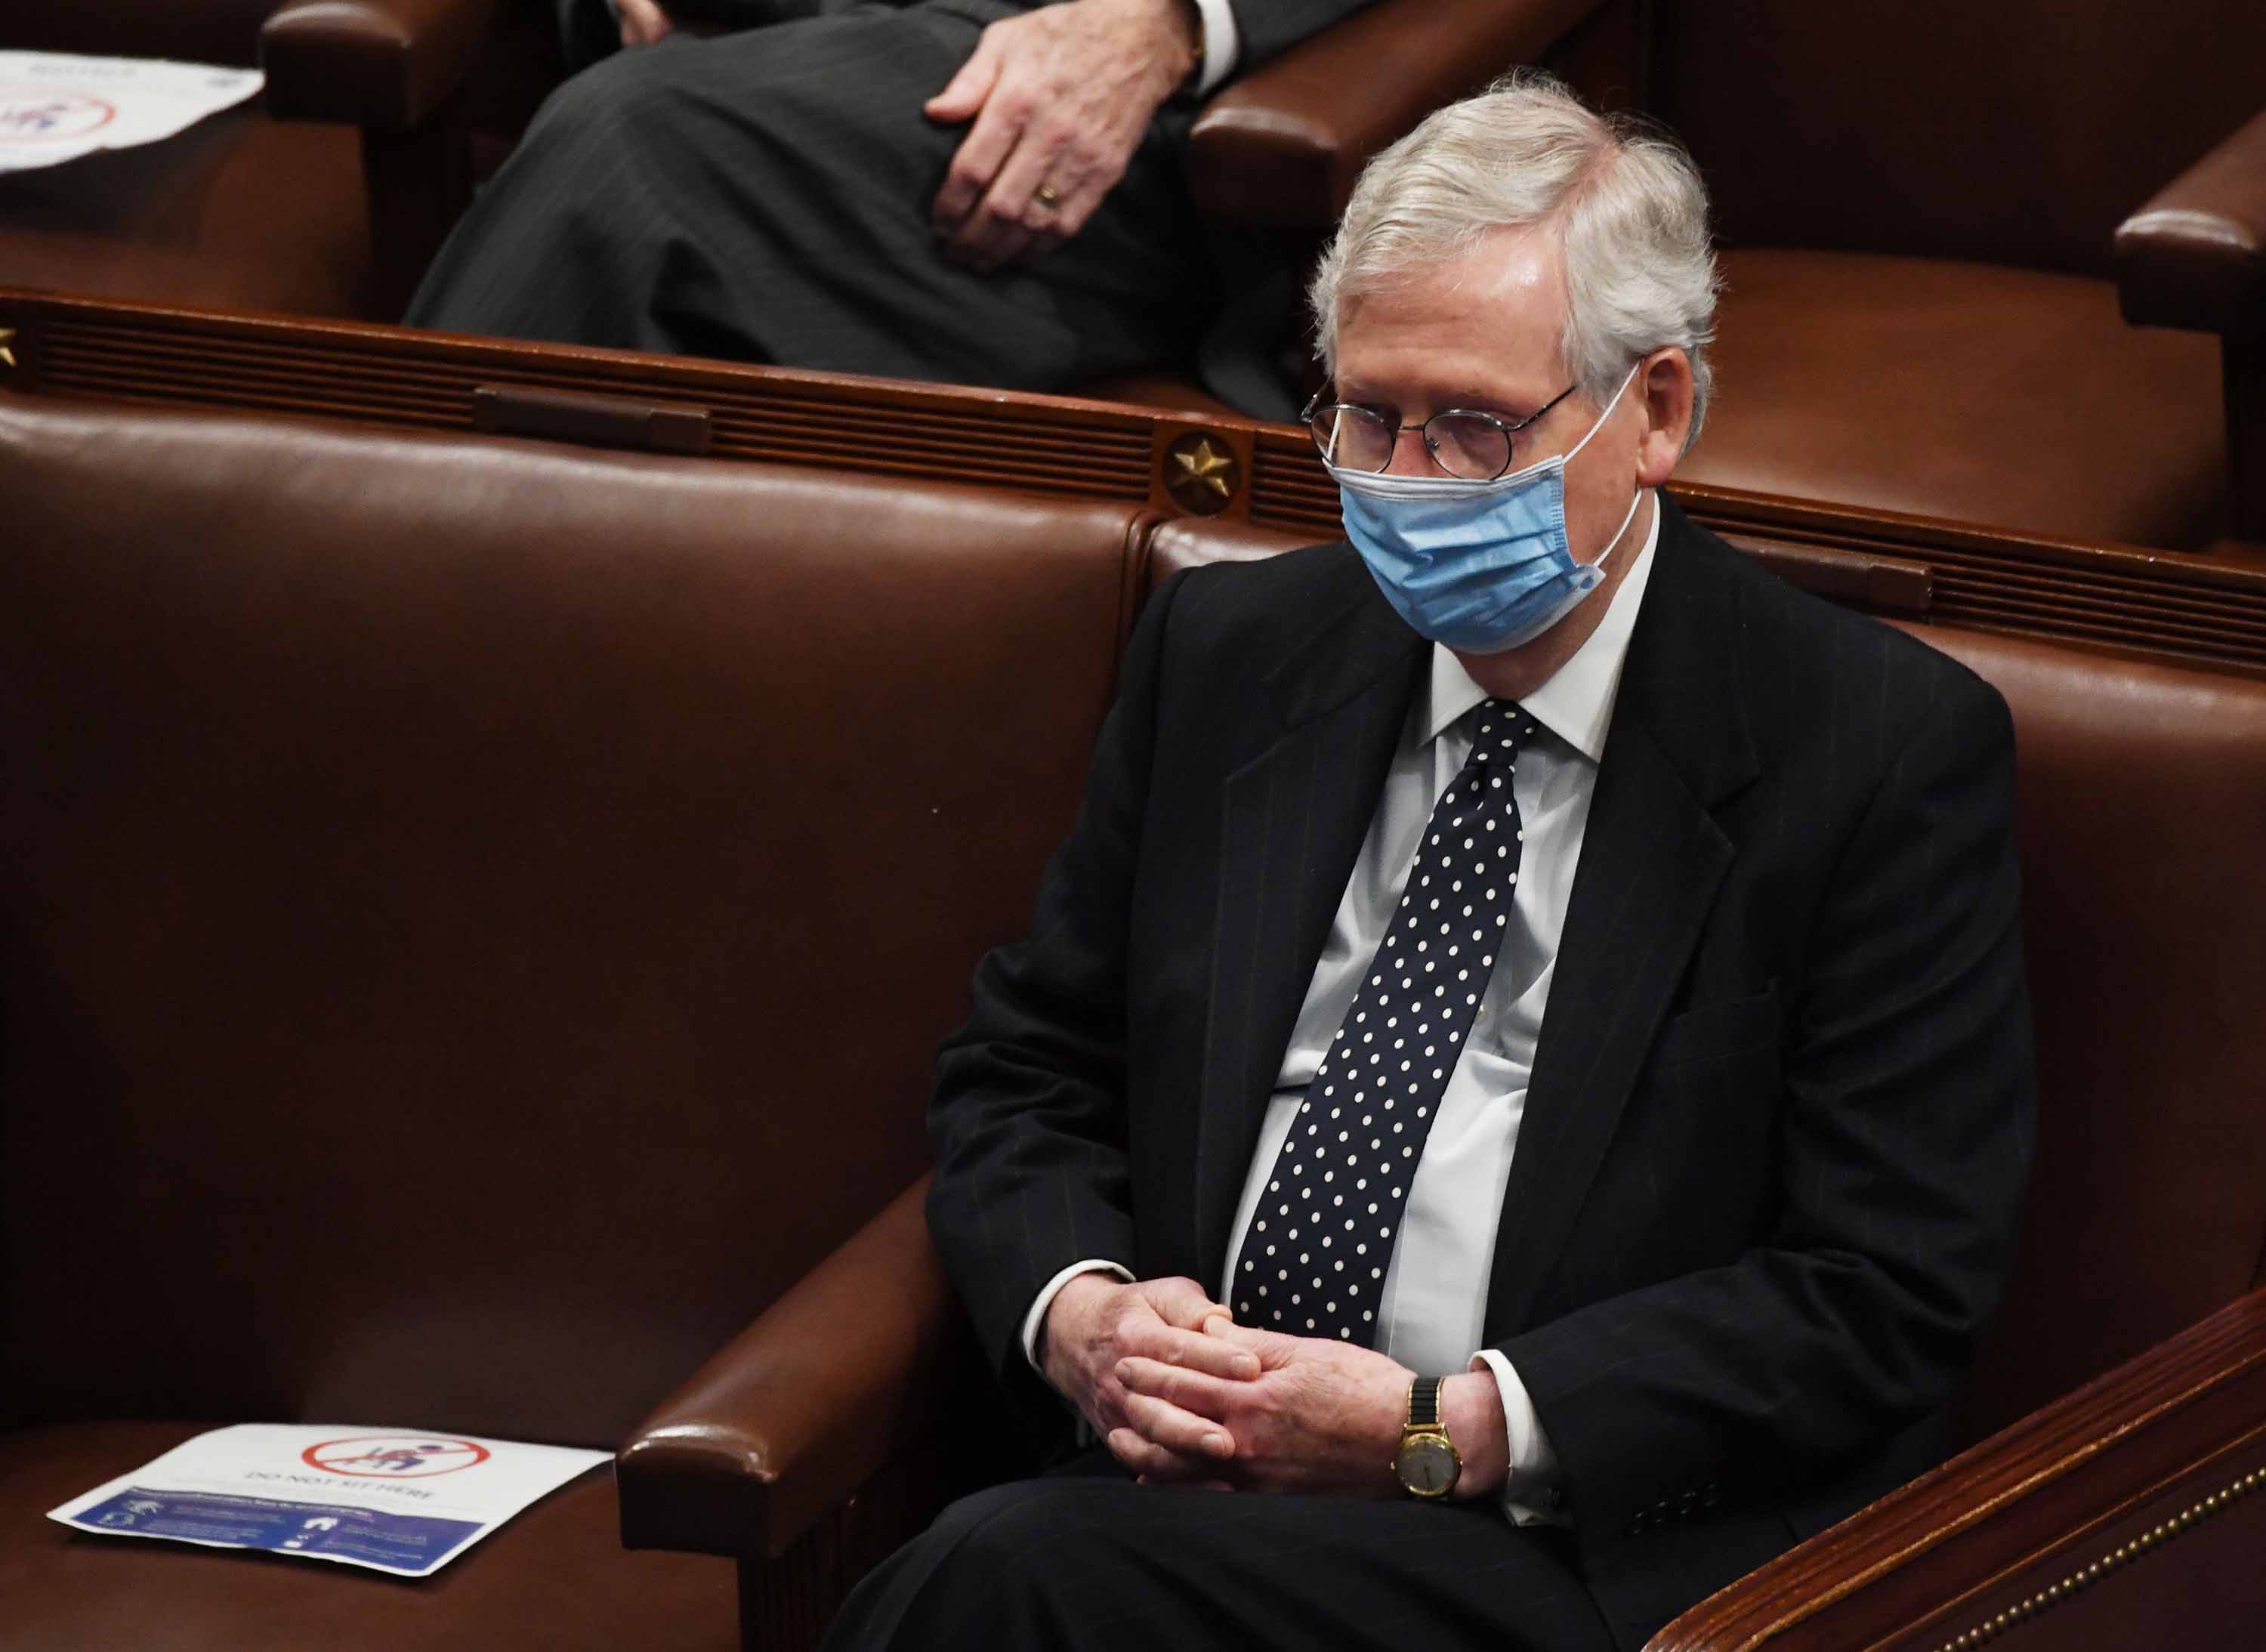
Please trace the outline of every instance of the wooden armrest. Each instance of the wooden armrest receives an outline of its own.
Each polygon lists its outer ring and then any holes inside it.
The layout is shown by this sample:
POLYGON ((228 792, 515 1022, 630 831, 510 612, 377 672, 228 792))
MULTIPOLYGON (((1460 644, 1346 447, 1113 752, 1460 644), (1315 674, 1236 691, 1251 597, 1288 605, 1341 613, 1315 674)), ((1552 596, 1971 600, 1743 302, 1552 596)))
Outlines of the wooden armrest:
POLYGON ((894 1453, 938 1428, 942 1363, 957 1309, 925 1223, 925 1176, 789 1290, 644 1421, 616 1456, 624 1545, 749 1558, 781 1555, 803 1533, 883 1467, 894 1453))
POLYGON ((259 56, 267 78, 267 106, 276 117, 340 122, 384 133, 403 133, 419 125, 462 82, 498 18, 499 0, 287 0, 271 16, 260 33, 259 56))
POLYGON ((2254 1559, 2266 1541, 2266 1296, 2261 1290, 2009 1428, 1713 1596, 1658 1633, 1647 1652, 1802 1652, 1831 1647, 1977 1648, 2018 1624, 2030 1625, 2024 1648, 2136 1644, 2103 1627, 2153 1609, 2193 1645, 2235 1644, 2219 1634, 2266 1611, 2266 1578, 2254 1559))
POLYGON ((2188 169, 2118 228, 2113 243, 2121 306, 2127 321, 2213 333, 2236 340, 2266 338, 2266 111, 2262 111, 2188 169))
POLYGON ((1363 164, 1436 108, 1479 89, 1509 68, 1533 61, 1597 5, 1600 0, 1493 0, 1484 4, 1441 4, 1441 0, 1383 0, 1297 46, 1221 91, 1202 110, 1192 128, 1187 169, 1193 195, 1204 212, 1255 226, 1321 230, 1334 223, 1363 164))

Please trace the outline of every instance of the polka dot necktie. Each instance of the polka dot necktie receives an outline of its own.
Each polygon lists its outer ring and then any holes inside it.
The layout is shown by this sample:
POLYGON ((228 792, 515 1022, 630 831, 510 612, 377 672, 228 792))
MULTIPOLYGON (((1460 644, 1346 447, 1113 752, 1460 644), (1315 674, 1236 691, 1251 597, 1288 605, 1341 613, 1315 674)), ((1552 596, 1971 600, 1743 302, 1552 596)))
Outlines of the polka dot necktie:
POLYGON ((1434 808, 1392 925, 1304 1097, 1257 1207, 1238 1261, 1232 1296, 1239 1324, 1371 1346, 1388 1262, 1422 1149, 1488 984, 1513 904, 1523 839, 1511 779, 1518 750, 1537 724, 1511 703, 1487 701, 1477 711, 1478 727, 1471 756, 1434 808))

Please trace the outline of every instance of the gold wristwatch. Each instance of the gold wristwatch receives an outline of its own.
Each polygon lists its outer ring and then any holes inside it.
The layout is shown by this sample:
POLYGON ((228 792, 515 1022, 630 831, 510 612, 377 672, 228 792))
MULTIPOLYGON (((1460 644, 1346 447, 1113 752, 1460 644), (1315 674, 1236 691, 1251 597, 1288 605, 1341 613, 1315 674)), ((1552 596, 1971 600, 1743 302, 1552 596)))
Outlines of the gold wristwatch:
POLYGON ((1431 1501, 1447 1497, 1459 1478, 1463 1462, 1442 1421, 1440 1402, 1444 1377, 1418 1378, 1412 1382, 1401 1443, 1391 1466, 1402 1488, 1412 1496, 1431 1501))

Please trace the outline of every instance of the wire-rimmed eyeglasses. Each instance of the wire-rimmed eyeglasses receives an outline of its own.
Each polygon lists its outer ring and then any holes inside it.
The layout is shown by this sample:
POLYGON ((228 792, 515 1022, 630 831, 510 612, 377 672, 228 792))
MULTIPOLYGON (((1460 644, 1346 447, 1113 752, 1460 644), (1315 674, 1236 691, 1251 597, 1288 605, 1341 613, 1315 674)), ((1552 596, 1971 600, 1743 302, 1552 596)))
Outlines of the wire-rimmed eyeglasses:
POLYGON ((1419 428, 1426 452, 1443 471, 1464 480, 1492 480, 1511 466, 1517 436, 1572 393, 1578 385, 1570 385, 1529 416, 1516 420, 1475 409, 1444 409, 1415 427, 1400 424, 1376 407, 1341 403, 1324 404, 1319 391, 1299 416, 1326 460, 1344 468, 1380 472, 1389 468, 1400 433, 1409 428, 1419 428))

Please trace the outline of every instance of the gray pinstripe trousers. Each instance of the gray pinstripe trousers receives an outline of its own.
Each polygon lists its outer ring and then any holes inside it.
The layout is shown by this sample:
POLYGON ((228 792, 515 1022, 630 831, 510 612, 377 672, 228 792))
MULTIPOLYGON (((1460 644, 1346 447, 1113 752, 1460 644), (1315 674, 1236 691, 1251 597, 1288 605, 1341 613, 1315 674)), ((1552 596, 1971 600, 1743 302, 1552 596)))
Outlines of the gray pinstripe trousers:
POLYGON ((705 40, 683 36, 606 58, 559 88, 435 259, 406 318, 410 325, 1034 390, 1063 390, 1089 378, 1187 358, 1211 302, 1204 240, 1179 172, 1187 110, 1174 104, 1154 121, 1127 175, 1079 237, 1031 265, 985 275, 949 264, 936 252, 927 213, 963 129, 932 124, 919 110, 967 58, 985 20, 1020 10, 1012 0, 925 0, 905 8, 831 0, 825 11, 705 40))

